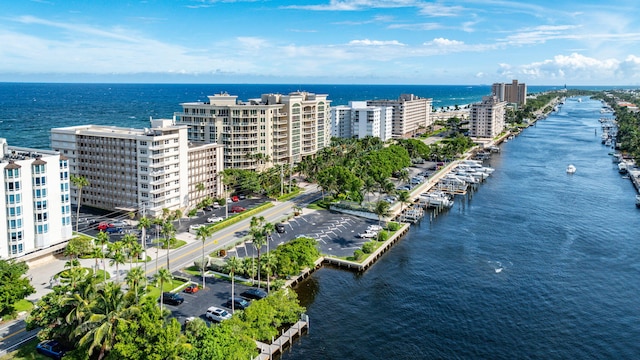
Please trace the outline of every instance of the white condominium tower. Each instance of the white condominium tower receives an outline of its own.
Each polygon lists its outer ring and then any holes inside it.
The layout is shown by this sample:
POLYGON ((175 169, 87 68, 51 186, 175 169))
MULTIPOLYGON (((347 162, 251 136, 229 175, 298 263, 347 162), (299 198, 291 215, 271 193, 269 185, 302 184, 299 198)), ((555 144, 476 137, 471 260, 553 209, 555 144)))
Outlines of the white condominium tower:
POLYGON ((348 106, 340 106, 332 107, 331 112, 331 128, 333 137, 348 138, 363 138, 368 136, 377 137, 384 141, 390 139, 392 134, 392 122, 393 108, 381 106, 368 106, 366 101, 351 101, 348 106))
POLYGON ((258 99, 251 99, 245 102, 238 101, 236 96, 223 93, 208 96, 209 101, 182 103, 183 111, 174 115, 177 124, 189 125, 188 135, 189 141, 216 142, 224 146, 224 169, 231 168, 259 170, 272 164, 297 163, 304 157, 312 155, 330 143, 330 102, 325 95, 302 92, 294 92, 287 95, 275 94, 264 94, 258 99))
POLYGON ((431 123, 430 119, 432 102, 432 98, 421 98, 413 94, 401 94, 397 100, 370 100, 366 103, 371 106, 384 106, 393 108, 392 135, 395 138, 408 138, 420 132, 425 132, 427 128, 431 123))
MULTIPOLYGON (((193 208, 198 201, 206 196, 215 197, 221 193, 218 174, 221 170, 219 163, 220 146, 213 144, 198 146, 189 143, 187 136, 187 126, 177 125, 170 119, 151 119, 151 128, 137 129, 110 126, 86 125, 51 129, 51 147, 70 159, 70 171, 74 175, 86 178, 90 185, 82 190, 81 205, 113 211, 145 211, 145 215, 152 217, 162 214, 162 209, 174 210, 178 209, 185 210, 193 208)), ((78 204, 77 189, 72 190, 72 203, 78 204)))
POLYGON ((37 257, 40 249, 61 249, 72 236, 69 178, 70 177, 68 160, 57 152, 35 149, 8 146, 6 139, 0 137, 0 163, 3 194, 0 198, 0 210, 2 214, 0 225, 0 259, 15 258, 27 255, 37 257))
POLYGON ((470 114, 470 127, 469 136, 479 138, 493 138, 498 135, 504 130, 505 124, 505 107, 507 103, 499 100, 494 96, 484 96, 482 102, 472 104, 470 114))

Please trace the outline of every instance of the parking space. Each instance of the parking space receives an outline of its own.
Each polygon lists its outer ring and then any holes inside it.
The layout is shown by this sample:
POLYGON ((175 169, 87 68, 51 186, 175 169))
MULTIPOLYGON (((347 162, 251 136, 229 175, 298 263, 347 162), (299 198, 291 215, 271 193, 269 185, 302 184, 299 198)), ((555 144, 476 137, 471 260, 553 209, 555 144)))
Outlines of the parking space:
MULTIPOLYGON (((330 211, 314 211, 306 210, 305 214, 295 217, 284 223, 285 233, 274 232, 268 242, 260 251, 263 253, 299 236, 308 236, 316 239, 321 253, 340 257, 353 255, 354 251, 362 246, 368 239, 359 238, 358 234, 365 232, 369 225, 378 224, 376 221, 330 211)), ((228 256, 247 257, 256 255, 256 250, 252 243, 249 241, 237 246, 228 252, 228 256)))
MULTIPOLYGON (((232 312, 230 308, 226 306, 226 302, 231 296, 231 283, 227 281, 218 279, 211 277, 206 277, 206 287, 202 289, 202 277, 194 277, 181 273, 176 272, 174 275, 184 276, 200 286, 200 290, 193 294, 180 291, 180 295, 184 298, 184 302, 179 305, 165 305, 171 312, 173 316, 183 325, 186 318, 193 317, 199 318, 205 321, 209 322, 205 315, 207 309, 212 306, 232 312)), ((235 282, 235 294, 238 296, 251 287, 235 282)))

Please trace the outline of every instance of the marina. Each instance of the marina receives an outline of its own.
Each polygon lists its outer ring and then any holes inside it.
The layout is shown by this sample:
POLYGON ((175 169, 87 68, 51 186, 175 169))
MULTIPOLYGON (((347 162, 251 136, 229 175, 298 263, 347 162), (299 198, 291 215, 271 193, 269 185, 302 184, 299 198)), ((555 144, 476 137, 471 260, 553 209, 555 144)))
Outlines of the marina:
POLYGON ((326 267, 319 269, 295 288, 314 323, 313 331, 283 356, 283 360, 341 358, 346 356, 352 358, 543 358, 550 359, 589 358, 596 354, 604 358, 634 358, 640 351, 637 341, 640 331, 634 324, 640 316, 634 299, 640 288, 637 272, 640 250, 635 233, 640 224, 635 202, 635 190, 620 176, 594 135, 594 129, 599 129, 597 101, 568 101, 556 115, 552 115, 501 147, 500 155, 487 159, 487 165, 497 170, 469 196, 456 196, 454 205, 432 221, 419 221, 372 267, 362 274, 326 267), (572 176, 565 175, 566 164, 574 164, 579 170, 572 176))

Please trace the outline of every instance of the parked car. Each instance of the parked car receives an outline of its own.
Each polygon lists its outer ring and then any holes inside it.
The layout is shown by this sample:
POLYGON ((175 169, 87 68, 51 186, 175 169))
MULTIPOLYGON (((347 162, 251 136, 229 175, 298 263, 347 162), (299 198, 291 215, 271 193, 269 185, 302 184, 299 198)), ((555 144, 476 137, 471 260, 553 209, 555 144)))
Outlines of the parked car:
POLYGON ((106 233, 110 234, 123 233, 123 229, 119 227, 109 227, 107 228, 106 229, 106 233))
POLYGON ((244 194, 239 194, 238 196, 240 200, 242 200, 246 199, 246 195, 244 194))
POLYGON ((285 224, 281 223, 276 223, 275 225, 275 229, 277 233, 285 233, 286 231, 286 229, 285 224))
POLYGON ((358 237, 361 238, 373 238, 377 237, 378 234, 375 232, 367 230, 363 233, 358 234, 358 237))
POLYGON ((212 211, 214 210, 213 206, 206 206, 202 209, 205 211, 212 211))
POLYGON ((111 226, 116 227, 124 227, 128 226, 128 223, 125 221, 121 220, 119 221, 115 221, 111 223, 111 226))
POLYGON ((212 206, 214 208, 212 209, 217 209, 221 207, 221 206, 218 202, 214 202, 212 206))
POLYGON ((250 301, 247 300, 239 297, 235 297, 233 298, 228 300, 225 304, 226 307, 231 308, 233 302, 235 309, 239 309, 243 310, 247 308, 250 304, 250 301))
POLYGON ((212 216, 214 217, 209 217, 207 220, 208 223, 214 223, 219 222, 224 220, 224 218, 220 216, 212 216))
POLYGON ((232 202, 237 202, 239 201, 239 197, 236 195, 235 195, 231 197, 232 202))
POLYGON ((184 298, 178 294, 176 293, 164 292, 162 295, 162 300, 164 304, 176 305, 180 305, 184 302, 184 298))
POLYGON ((97 229, 101 231, 105 231, 108 228, 113 227, 113 224, 111 224, 107 222, 100 222, 97 227, 97 229))
POLYGON ((246 210, 247 209, 241 206, 234 206, 231 208, 231 212, 234 213, 238 213, 242 212, 246 210))
POLYGON ((259 300, 264 298, 268 295, 267 292, 259 288, 251 288, 240 294, 240 295, 245 298, 259 300))
POLYGON ((192 293, 197 293, 199 290, 199 286, 195 284, 194 284, 187 286, 184 290, 184 292, 194 294, 192 293))
POLYGON ((41 354, 55 359, 62 359, 66 352, 59 343, 58 341, 54 340, 48 340, 40 342, 36 346, 36 351, 41 354))
POLYGON ((368 231, 377 232, 383 230, 382 226, 375 224, 371 224, 373 225, 369 225, 367 229, 368 231))
POLYGON ((220 308, 214 307, 213 306, 208 308, 205 314, 206 318, 212 321, 215 321, 220 322, 224 320, 230 319, 232 316, 232 314, 225 310, 220 308))
POLYGON ((200 228, 207 225, 203 224, 192 224, 194 225, 190 225, 189 230, 190 228, 190 231, 194 232, 198 230, 200 228))

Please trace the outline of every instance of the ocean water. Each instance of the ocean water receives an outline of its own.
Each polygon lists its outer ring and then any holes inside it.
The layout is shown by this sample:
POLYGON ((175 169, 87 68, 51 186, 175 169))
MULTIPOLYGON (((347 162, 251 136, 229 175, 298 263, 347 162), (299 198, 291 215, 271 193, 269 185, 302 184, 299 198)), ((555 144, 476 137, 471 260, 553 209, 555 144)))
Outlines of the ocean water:
POLYGON ((321 269, 296 289, 307 308, 311 321, 310 332, 282 357, 286 360, 336 359, 640 359, 640 314, 640 210, 634 206, 635 190, 630 181, 621 177, 600 139, 599 116, 600 103, 584 98, 584 102, 568 101, 558 114, 549 117, 502 146, 502 151, 487 162, 496 169, 493 175, 472 194, 457 197, 454 207, 430 221, 426 218, 364 274, 328 268, 321 269), (578 172, 569 176, 565 171, 567 164, 575 164, 578 172))
MULTIPOLYGON (((492 91, 489 85, 464 86, 430 85, 317 85, 299 84, 259 85, 237 84, 110 84, 0 83, 0 137, 6 137, 10 145, 40 148, 50 148, 49 128, 91 124, 144 128, 149 126, 149 118, 171 118, 174 112, 181 111, 180 103, 207 100, 207 96, 222 92, 237 95, 239 100, 258 98, 264 93, 276 93, 287 94, 294 91, 304 91, 329 95, 332 105, 345 105, 350 101, 376 99, 396 99, 401 93, 412 93, 421 97, 432 98, 434 108, 468 104, 479 101, 492 91)), ((529 92, 539 92, 560 87, 547 86, 529 87, 529 92)))

